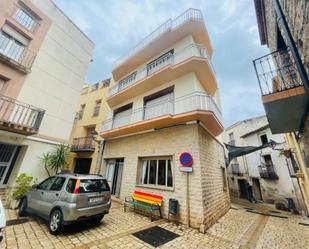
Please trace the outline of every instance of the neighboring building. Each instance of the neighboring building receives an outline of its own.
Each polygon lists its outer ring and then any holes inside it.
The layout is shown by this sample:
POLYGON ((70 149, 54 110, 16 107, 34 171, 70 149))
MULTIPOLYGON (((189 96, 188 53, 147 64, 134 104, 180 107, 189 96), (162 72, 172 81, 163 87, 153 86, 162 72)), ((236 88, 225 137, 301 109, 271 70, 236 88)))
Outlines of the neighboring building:
POLYGON ((248 198, 248 185, 252 186, 253 194, 256 199, 262 201, 269 203, 282 203, 287 206, 287 198, 292 198, 296 206, 300 208, 303 207, 299 203, 301 199, 296 179, 291 178, 295 176, 290 173, 288 163, 282 152, 286 147, 284 134, 272 134, 267 120, 266 116, 262 116, 240 121, 225 129, 223 139, 225 143, 237 146, 260 146, 267 143, 272 140, 279 144, 274 148, 268 147, 258 151, 233 159, 228 168, 228 178, 230 191, 231 195, 242 198, 248 198))
POLYGON ((127 55, 116 61, 112 73, 113 78, 107 102, 110 108, 109 118, 103 124, 100 136, 105 139, 104 160, 102 171, 107 177, 112 189, 112 194, 123 200, 137 190, 160 194, 164 196, 163 213, 167 218, 169 198, 176 198, 180 204, 180 221, 194 227, 199 228, 203 231, 215 222, 228 211, 230 205, 229 194, 226 185, 226 178, 224 156, 224 147, 216 138, 223 130, 221 111, 217 84, 214 71, 211 64, 212 46, 204 22, 201 11, 193 9, 189 9, 174 20, 170 19, 143 40, 127 55), (184 152, 190 152, 193 157, 193 173, 186 173, 180 172, 179 156, 184 152))
POLYGON ((69 162, 71 170, 75 173, 96 173, 97 161, 101 159, 100 154, 100 149, 103 149, 103 140, 97 135, 101 130, 102 123, 107 117, 108 112, 110 110, 105 100, 108 95, 108 88, 110 84, 110 78, 92 85, 85 85, 82 91, 76 112, 76 117, 70 140, 71 148, 71 152, 69 162))
POLYGON ((0 7, 0 136, 0 187, 9 190, 14 183, 16 174, 25 173, 41 180, 47 176, 43 166, 39 164, 39 158, 45 152, 52 150, 57 143, 68 143, 75 116, 75 108, 78 101, 92 53, 94 45, 51 0, 0 0, 0 7))
POLYGON ((309 3, 308 1, 286 0, 254 0, 261 44, 269 47, 271 53, 255 60, 254 63, 262 94, 262 99, 271 130, 273 134, 285 133, 287 144, 289 149, 286 153, 289 159, 293 161, 295 169, 298 169, 297 175, 299 179, 308 214, 309 208, 309 122, 308 114, 309 101, 309 82, 308 78, 309 70, 309 3))

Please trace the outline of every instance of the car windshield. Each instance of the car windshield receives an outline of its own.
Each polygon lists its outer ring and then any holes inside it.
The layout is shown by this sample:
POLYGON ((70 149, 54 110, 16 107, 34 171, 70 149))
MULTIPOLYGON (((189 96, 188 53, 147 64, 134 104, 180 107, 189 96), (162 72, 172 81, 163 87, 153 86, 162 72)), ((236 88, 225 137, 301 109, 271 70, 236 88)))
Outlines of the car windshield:
POLYGON ((102 179, 81 179, 80 182, 79 193, 87 193, 98 192, 109 191, 109 186, 106 180, 102 179))

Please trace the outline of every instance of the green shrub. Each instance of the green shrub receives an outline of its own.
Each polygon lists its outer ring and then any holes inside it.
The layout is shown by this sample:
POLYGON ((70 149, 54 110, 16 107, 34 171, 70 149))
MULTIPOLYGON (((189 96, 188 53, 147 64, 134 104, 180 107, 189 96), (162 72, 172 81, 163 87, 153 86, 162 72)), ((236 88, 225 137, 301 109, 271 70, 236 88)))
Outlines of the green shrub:
POLYGON ((35 182, 34 178, 33 177, 28 175, 24 173, 22 173, 16 178, 17 188, 13 193, 13 197, 16 201, 17 200, 21 199, 24 195, 31 187, 35 182))

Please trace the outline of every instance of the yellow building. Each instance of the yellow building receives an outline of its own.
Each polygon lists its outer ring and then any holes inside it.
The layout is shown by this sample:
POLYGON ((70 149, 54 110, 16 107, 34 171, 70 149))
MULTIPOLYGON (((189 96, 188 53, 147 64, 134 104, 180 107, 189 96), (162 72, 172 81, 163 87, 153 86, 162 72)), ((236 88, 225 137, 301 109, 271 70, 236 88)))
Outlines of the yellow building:
POLYGON ((108 87, 110 83, 110 79, 106 79, 93 85, 84 85, 80 98, 79 104, 76 111, 76 117, 74 126, 72 130, 70 142, 71 146, 71 152, 69 158, 69 165, 71 170, 76 173, 95 173, 96 171, 97 161, 100 160, 100 152, 103 148, 103 141, 100 137, 95 135, 101 130, 102 121, 106 119, 107 115, 109 109, 105 101, 108 94, 108 87))

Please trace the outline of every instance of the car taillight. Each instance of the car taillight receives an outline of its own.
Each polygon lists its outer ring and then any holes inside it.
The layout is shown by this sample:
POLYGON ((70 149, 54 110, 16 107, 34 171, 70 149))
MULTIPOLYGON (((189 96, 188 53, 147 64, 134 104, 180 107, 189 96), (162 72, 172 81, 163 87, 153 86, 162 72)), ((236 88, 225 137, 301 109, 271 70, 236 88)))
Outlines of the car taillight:
POLYGON ((72 193, 77 194, 79 193, 80 181, 81 180, 77 179, 74 190, 75 191, 72 193))

